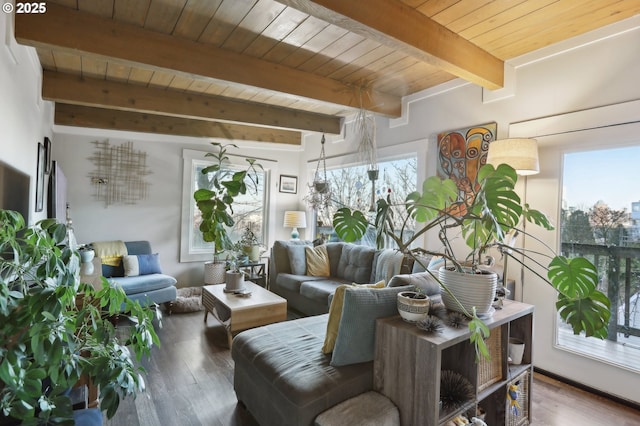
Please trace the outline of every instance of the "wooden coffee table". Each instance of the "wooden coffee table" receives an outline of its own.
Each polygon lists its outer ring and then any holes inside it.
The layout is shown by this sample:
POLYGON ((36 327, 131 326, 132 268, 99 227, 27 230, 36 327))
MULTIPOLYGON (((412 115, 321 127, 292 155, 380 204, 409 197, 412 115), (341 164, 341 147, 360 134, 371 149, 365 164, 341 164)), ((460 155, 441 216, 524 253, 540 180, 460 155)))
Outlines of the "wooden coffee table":
POLYGON ((287 304, 285 299, 247 280, 244 287, 251 292, 250 296, 241 296, 224 292, 225 284, 208 285, 203 287, 202 296, 202 302, 205 309, 204 321, 207 321, 209 311, 224 325, 227 332, 229 347, 231 348, 233 335, 247 329, 285 320, 287 313, 287 304))

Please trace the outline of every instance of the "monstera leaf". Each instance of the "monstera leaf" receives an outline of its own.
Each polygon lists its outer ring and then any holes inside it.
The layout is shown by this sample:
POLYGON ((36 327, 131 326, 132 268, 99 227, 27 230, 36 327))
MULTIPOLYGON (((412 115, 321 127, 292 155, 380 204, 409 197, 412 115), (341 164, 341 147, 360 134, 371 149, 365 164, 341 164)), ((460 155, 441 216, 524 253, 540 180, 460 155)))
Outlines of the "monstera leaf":
POLYGON ((418 222, 424 223, 434 219, 439 215, 457 199, 458 195, 458 191, 455 183, 450 179, 442 180, 436 176, 432 176, 425 180, 423 184, 422 193, 416 191, 409 194, 406 199, 406 208, 408 213, 418 222))
POLYGON ((368 221, 362 212, 356 210, 352 212, 351 209, 345 207, 338 210, 335 214, 333 220, 333 225, 336 232, 341 239, 346 242, 353 242, 361 238, 366 232, 368 225, 368 221))
POLYGON ((556 304, 556 308, 562 319, 572 327, 574 334, 579 334, 583 331, 587 337, 593 336, 602 339, 607 338, 607 325, 610 318, 610 300, 601 292, 595 289, 588 297, 577 299, 569 299, 564 294, 559 294, 556 304))
POLYGON ((589 261, 585 258, 579 257, 569 259, 563 256, 555 256, 549 264, 547 275, 552 286, 561 294, 570 299, 581 299, 589 296, 596 289, 598 278, 597 268, 589 261))
POLYGON ((517 176, 513 168, 500 164, 496 170, 490 165, 486 165, 481 168, 479 172, 478 179, 482 186, 481 195, 479 202, 483 202, 484 213, 493 219, 491 226, 493 231, 501 240, 503 234, 518 224, 523 211, 520 198, 514 189, 517 180, 517 176))

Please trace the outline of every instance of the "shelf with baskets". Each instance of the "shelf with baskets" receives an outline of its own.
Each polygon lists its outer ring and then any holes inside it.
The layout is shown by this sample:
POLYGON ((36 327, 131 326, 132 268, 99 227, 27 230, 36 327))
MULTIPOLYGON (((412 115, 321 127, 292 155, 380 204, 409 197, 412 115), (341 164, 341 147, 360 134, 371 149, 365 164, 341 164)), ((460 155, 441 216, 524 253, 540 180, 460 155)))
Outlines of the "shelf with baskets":
POLYGON ((469 341, 469 332, 465 324, 458 328, 444 326, 441 333, 428 334, 398 317, 385 318, 378 320, 376 332, 376 350, 374 362, 374 389, 388 397, 400 410, 401 424, 434 426, 443 424, 460 414, 482 415, 488 425, 522 426, 529 423, 532 370, 531 358, 532 350, 533 306, 513 301, 505 301, 503 309, 496 311, 491 318, 484 321, 492 332, 486 343, 491 354, 491 360, 482 359, 476 364, 474 347, 469 341), (509 337, 515 337, 525 342, 525 349, 522 364, 516 365, 509 364, 508 349, 509 337), (469 394, 458 402, 452 397, 455 393, 449 388, 456 389, 460 378, 469 394), (516 386, 517 404, 513 404, 506 398, 510 385, 516 386), (441 378, 446 375, 444 385, 441 378))

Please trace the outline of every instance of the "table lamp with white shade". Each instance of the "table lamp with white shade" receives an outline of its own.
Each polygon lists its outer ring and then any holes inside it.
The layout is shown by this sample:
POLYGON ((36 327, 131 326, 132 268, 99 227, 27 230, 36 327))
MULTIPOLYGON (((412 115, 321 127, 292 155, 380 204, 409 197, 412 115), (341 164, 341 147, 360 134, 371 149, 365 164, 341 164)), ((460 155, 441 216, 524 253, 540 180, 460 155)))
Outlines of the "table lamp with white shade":
POLYGON ((291 234, 291 239, 295 240, 299 239, 299 233, 297 228, 306 228, 306 213, 303 211, 285 211, 284 218, 284 222, 283 226, 293 228, 291 234))

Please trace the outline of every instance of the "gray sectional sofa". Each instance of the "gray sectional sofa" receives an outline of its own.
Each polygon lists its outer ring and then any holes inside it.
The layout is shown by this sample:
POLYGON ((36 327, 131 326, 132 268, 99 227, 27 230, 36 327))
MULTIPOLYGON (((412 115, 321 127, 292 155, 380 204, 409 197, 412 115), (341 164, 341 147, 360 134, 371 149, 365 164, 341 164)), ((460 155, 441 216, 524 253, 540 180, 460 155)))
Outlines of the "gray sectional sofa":
POLYGON ((340 242, 326 243, 330 269, 330 276, 311 276, 306 274, 305 259, 305 246, 312 246, 311 241, 293 240, 291 241, 276 241, 271 250, 269 273, 269 287, 271 291, 287 299, 288 307, 293 309, 305 315, 315 315, 327 313, 329 308, 329 298, 340 284, 365 283, 373 283, 384 280, 388 283, 392 276, 403 272, 403 256, 393 249, 379 250, 369 247, 340 242))
POLYGON ((440 287, 426 272, 410 274, 397 275, 390 279, 387 288, 377 289, 346 288, 344 303, 334 354, 323 354, 322 349, 327 327, 328 314, 317 315, 264 326, 242 332, 234 338, 231 352, 234 363, 234 388, 238 399, 262 426, 312 426, 318 415, 336 405, 353 397, 373 389, 373 358, 376 319, 397 314, 396 294, 400 291, 418 286, 435 300, 439 299, 440 287), (361 357, 346 363, 335 361, 336 351, 361 357))

